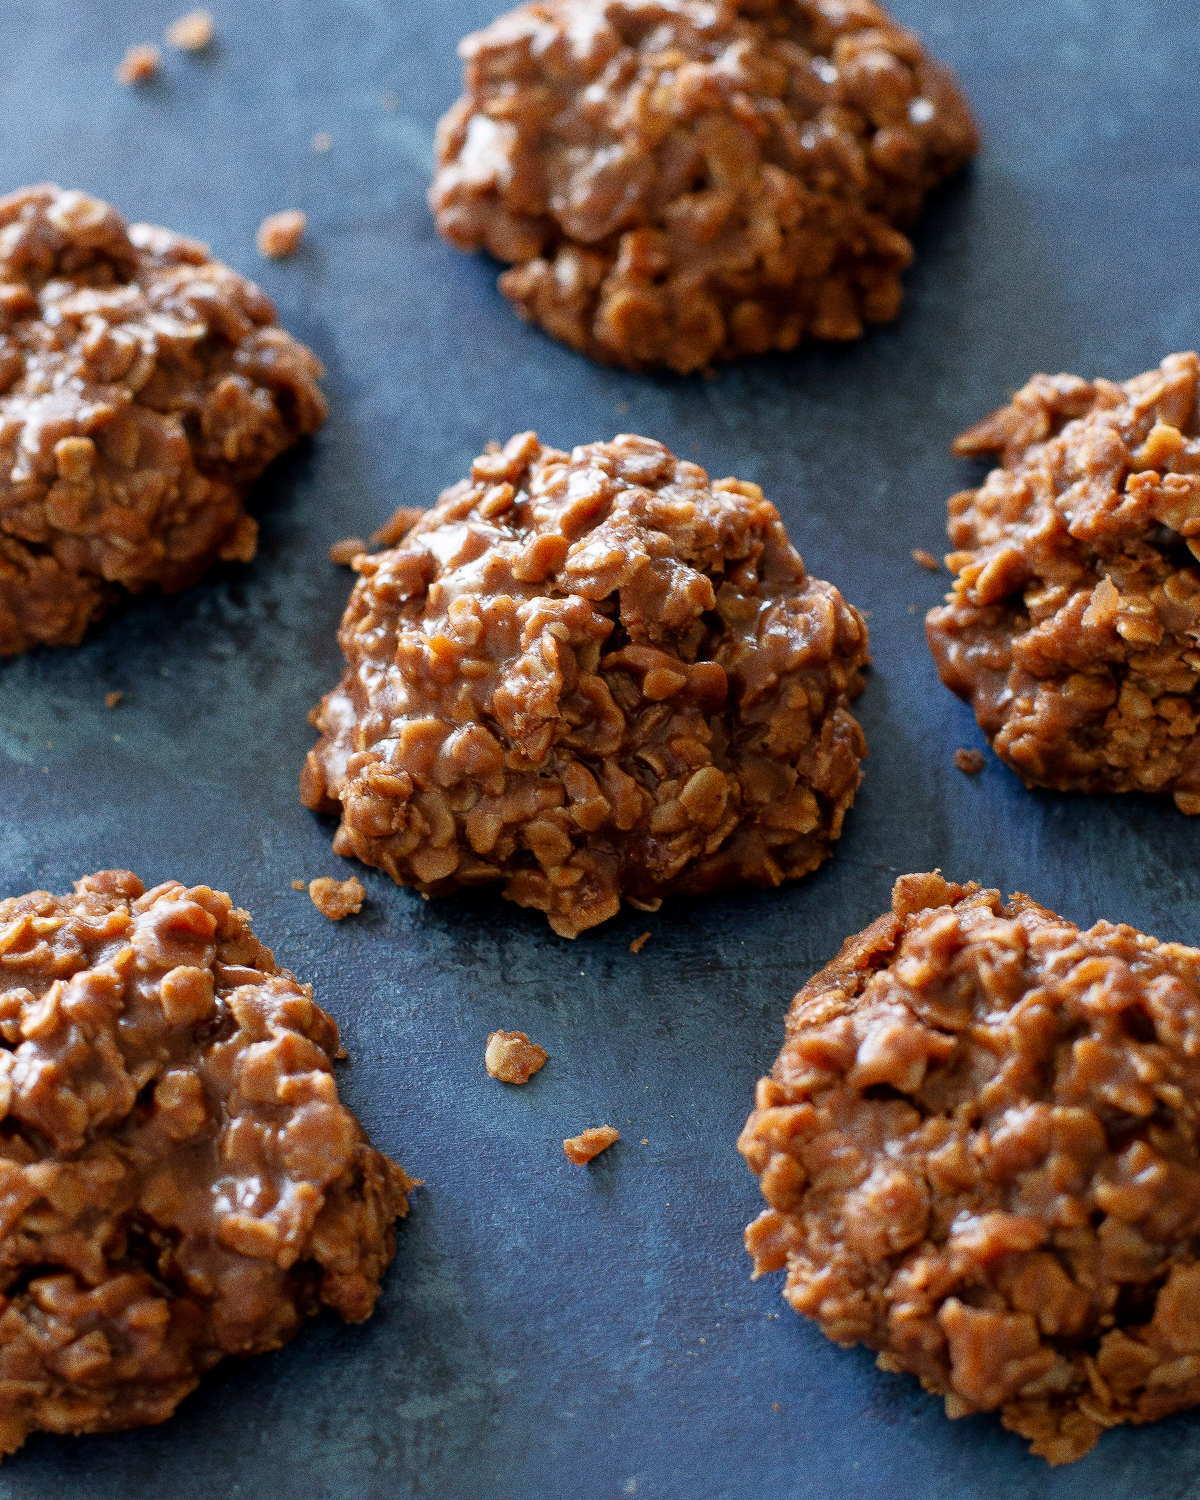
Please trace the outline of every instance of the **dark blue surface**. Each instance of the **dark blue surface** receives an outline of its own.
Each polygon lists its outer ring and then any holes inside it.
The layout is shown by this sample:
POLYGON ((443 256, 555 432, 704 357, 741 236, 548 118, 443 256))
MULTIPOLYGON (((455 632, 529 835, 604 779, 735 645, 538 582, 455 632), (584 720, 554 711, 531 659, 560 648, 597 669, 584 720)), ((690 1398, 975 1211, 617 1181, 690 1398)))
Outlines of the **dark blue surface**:
POLYGON ((866 1352, 837 1350, 781 1303, 775 1276, 751 1286, 739 1234, 759 1200, 733 1146, 795 988, 885 906, 896 873, 929 868, 1029 892, 1074 919, 1123 918, 1167 939, 1199 938, 1200 823, 1150 801, 1028 794, 992 757, 977 779, 953 769, 953 750, 983 743, 969 712, 941 688, 923 643, 922 616, 946 585, 910 560, 913 546, 943 551, 945 498, 982 472, 948 456, 950 438, 1040 368, 1125 377, 1198 340, 1200 32, 1188 7, 1157 0, 897 0, 895 11, 960 71, 986 136, 980 163, 930 204, 901 322, 852 346, 751 361, 710 380, 638 377, 593 366, 516 320, 494 289, 495 267, 440 243, 423 205, 434 123, 457 94, 456 38, 492 17, 492 0, 214 0, 221 42, 207 58, 168 54, 160 82, 133 92, 110 82, 126 44, 155 37, 186 0, 10 0, 0 15, 0 151, 4 189, 50 177, 202 239, 269 290, 284 320, 328 365, 329 425, 261 485, 262 548, 251 566, 223 568, 182 597, 133 602, 76 648, 0 663, 0 894, 50 888, 109 864, 225 888, 254 913, 257 931, 339 1019, 350 1054, 340 1086, 377 1141, 422 1178, 376 1318, 358 1330, 319 1320, 282 1354, 216 1372, 165 1427, 116 1437, 32 1441, 0 1470, 0 1500, 445 1497, 449 1500, 723 1500, 1181 1497, 1200 1494, 1200 1414, 1110 1435, 1080 1464, 1053 1473, 989 1417, 951 1423, 913 1381, 876 1372, 866 1352), (329 850, 331 827, 299 806, 295 780, 312 735, 304 715, 341 670, 334 634, 350 581, 324 557, 332 539, 373 529, 397 504, 426 504, 485 444, 530 426, 560 446, 639 430, 710 467, 763 483, 810 566, 870 613, 876 665, 859 710, 872 748, 863 789, 832 863, 796 887, 630 913, 572 944, 490 894, 427 904, 370 871, 363 915, 332 927, 289 882, 347 869, 329 850), (525 1090, 502 1089, 483 1072, 483 1041, 496 1025, 528 1031, 552 1060, 525 1090), (294 205, 309 210, 309 243, 293 262, 261 263, 252 236, 263 214, 294 205), (623 1140, 587 1171, 566 1164, 561 1138, 608 1119, 623 1140))

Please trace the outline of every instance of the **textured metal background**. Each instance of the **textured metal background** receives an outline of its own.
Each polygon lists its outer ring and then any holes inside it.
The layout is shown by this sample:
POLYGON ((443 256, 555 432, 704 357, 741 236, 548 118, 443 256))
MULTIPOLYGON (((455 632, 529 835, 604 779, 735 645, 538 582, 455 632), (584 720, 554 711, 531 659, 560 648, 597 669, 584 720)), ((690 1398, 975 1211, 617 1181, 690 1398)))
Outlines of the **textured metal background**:
POLYGON ((222 568, 182 597, 134 601, 75 648, 0 663, 0 893, 65 889, 73 877, 109 865, 226 888, 254 914, 257 931, 339 1019, 350 1054, 340 1086, 377 1141, 422 1178, 378 1314, 359 1330, 320 1319, 281 1354, 217 1371, 163 1428, 78 1441, 36 1437, 0 1470, 0 1500, 275 1497, 750 1500, 814 1497, 1178 1497, 1200 1493, 1200 1414, 1107 1436, 1088 1459, 1054 1474, 986 1416, 951 1424, 913 1381, 876 1372, 867 1353, 838 1351, 779 1301, 776 1276, 751 1286, 739 1234, 759 1200, 733 1144, 795 988, 885 906, 896 873, 931 868, 1029 892, 1076 921, 1121 917, 1165 938, 1197 940, 1200 824, 1150 801, 1029 794, 992 758, 977 779, 953 769, 954 749, 983 743, 968 711, 940 687, 923 643, 921 617, 946 584, 910 561, 914 545, 942 552, 945 497, 982 471, 948 456, 949 439, 1039 368, 1128 376, 1197 341, 1200 45, 1191 8, 1157 0, 896 0, 895 10, 959 69, 987 141, 978 166, 935 198, 921 227, 903 320, 853 346, 750 361, 711 380, 639 377, 595 367, 516 321, 494 288, 495 267, 441 244, 422 203, 434 123, 457 93, 456 38, 491 18, 494 0, 216 0, 220 45, 199 60, 169 53, 160 82, 121 90, 110 75, 127 42, 154 38, 185 0, 10 0, 0 15, 0 154, 4 189, 50 177, 205 240, 274 296, 284 322, 326 361, 332 418, 316 440, 276 467, 257 493, 263 543, 253 565, 222 568), (559 446, 638 430, 710 468, 758 481, 781 508, 809 567, 870 613, 876 664, 860 708, 871 749, 864 786, 832 863, 798 886, 627 914, 572 944, 491 894, 427 904, 370 871, 363 915, 331 926, 289 882, 345 869, 329 850, 331 827, 299 806, 296 778, 311 736, 304 714, 341 670, 334 634, 351 576, 326 562, 327 545, 456 480, 484 442, 531 426, 559 446), (525 1090, 502 1089, 481 1067, 485 1035, 497 1025, 529 1031, 552 1060, 525 1090), (309 243, 291 263, 259 262, 252 237, 263 214, 298 204, 310 213, 309 243), (586 1171, 566 1164, 560 1139, 602 1119, 618 1124, 623 1141, 586 1171))

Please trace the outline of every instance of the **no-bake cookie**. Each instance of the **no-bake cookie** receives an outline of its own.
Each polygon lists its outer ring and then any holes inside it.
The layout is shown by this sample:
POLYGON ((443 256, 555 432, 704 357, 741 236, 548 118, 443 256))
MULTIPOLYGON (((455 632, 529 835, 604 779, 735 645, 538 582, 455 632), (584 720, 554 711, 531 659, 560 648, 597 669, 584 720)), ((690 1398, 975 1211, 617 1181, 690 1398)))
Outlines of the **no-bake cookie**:
POLYGON ((252 282, 211 258, 203 245, 153 225, 126 225, 114 209, 92 196, 47 185, 0 197, 0 655, 42 644, 73 644, 122 589, 137 593, 153 583, 170 593, 194 583, 216 558, 247 560, 255 554, 257 527, 242 505, 249 487, 275 457, 322 424, 327 408, 316 384, 323 371, 315 356, 277 325, 271 303, 252 282))
POLYGON ((746 1232, 756 1274, 786 1268, 785 1298, 836 1342, 874 1347, 884 1370, 911 1372, 956 1415, 993 1410, 1052 1464, 1078 1459, 1111 1425, 1148 1422, 1200 1401, 1200 951, 1102 921, 1085 932, 1025 896, 951 884, 936 874, 903 876, 895 885, 892 910, 844 945, 841 954, 798 993, 788 1015, 786 1042, 738 1144, 770 1205, 746 1232))
POLYGON ((321 1305, 354 1322, 369 1317, 394 1250, 393 1225, 415 1183, 370 1144, 354 1116, 340 1103, 331 1063, 340 1051, 336 1024, 251 933, 248 916, 219 891, 169 882, 147 893, 130 872, 106 871, 77 882, 74 895, 58 898, 41 891, 0 902, 0 1453, 12 1453, 34 1429, 71 1433, 109 1431, 163 1421, 223 1356, 261 1353, 282 1346, 321 1305))
POLYGON ((956 494, 949 503, 950 566, 957 576, 947 604, 929 612, 926 632, 943 682, 971 704, 996 753, 1029 785, 1095 793, 1134 791, 1170 795, 1185 813, 1200 813, 1200 430, 1197 354, 1184 352, 1165 359, 1160 368, 1126 382, 1037 375, 1002 409, 958 439, 956 451, 966 456, 1000 454, 1002 463, 979 489, 956 494))
POLYGON ((862 618, 832 585, 808 576, 775 509, 752 482, 718 480, 653 441, 628 434, 560 453, 526 432, 474 460, 470 477, 446 491, 394 549, 353 561, 359 575, 338 636, 348 663, 342 680, 313 714, 322 739, 309 755, 300 790, 308 807, 341 816, 334 844, 430 896, 494 881, 512 901, 545 911, 555 931, 569 938, 617 913, 622 898, 651 910, 670 892, 702 893, 741 882, 770 886, 811 871, 827 856, 857 789, 866 744, 848 702, 861 688, 869 638, 862 618))
POLYGON ((747 354, 793 349, 805 336, 847 340, 897 316, 912 246, 901 230, 915 221, 928 190, 971 158, 978 144, 970 114, 949 73, 871 0, 547 0, 522 6, 462 42, 465 94, 440 123, 431 204, 440 232, 462 250, 484 249, 511 266, 499 284, 521 315, 594 358, 635 368, 664 366, 683 372, 747 354))

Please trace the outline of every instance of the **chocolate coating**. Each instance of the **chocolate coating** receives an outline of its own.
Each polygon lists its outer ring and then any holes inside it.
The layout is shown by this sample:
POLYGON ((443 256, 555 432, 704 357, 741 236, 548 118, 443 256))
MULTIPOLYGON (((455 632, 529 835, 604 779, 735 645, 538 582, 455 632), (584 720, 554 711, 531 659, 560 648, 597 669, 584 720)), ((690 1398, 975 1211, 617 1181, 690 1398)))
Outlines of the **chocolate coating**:
POLYGON ((974 154, 978 143, 970 114, 949 73, 871 0, 544 0, 520 7, 462 42, 466 91, 438 128, 438 171, 429 196, 440 232, 462 250, 486 249, 513 266, 499 281, 521 315, 594 358, 635 368, 665 366, 684 372, 751 353, 794 348, 804 336, 848 340, 897 315, 912 248, 901 229, 915 220, 927 192, 974 154))
POLYGON ((1002 463, 979 489, 956 494, 949 503, 953 593, 927 616, 927 636, 944 683, 969 702, 997 754, 1029 785, 1096 793, 1136 791, 1173 796, 1181 811, 1200 814, 1200 415, 1197 406, 1200 361, 1194 352, 1169 356, 1158 369, 1122 383, 1037 375, 1005 407, 960 437, 955 450, 964 455, 1001 454, 1002 463))
POLYGON ((944 1395, 948 1416, 993 1410, 1052 1464, 1078 1459, 1111 1425, 1147 1422, 1200 1402, 1200 951, 1102 921, 1085 932, 1024 896, 951 884, 935 873, 900 878, 890 911, 845 944, 839 956, 798 993, 787 1016, 787 1039, 738 1144, 770 1205, 746 1232, 756 1274, 786 1268, 785 1299, 840 1344, 864 1343, 879 1351, 882 1369, 915 1373, 928 1390, 944 1395))
POLYGON ((173 593, 193 583, 217 559, 249 561, 256 549, 257 526, 242 504, 249 487, 275 457, 321 425, 327 409, 316 383, 324 370, 312 353, 276 325, 272 304, 253 283, 210 257, 204 245, 151 225, 127 226, 112 207, 86 194, 43 185, 0 197, 0 655, 21 652, 36 644, 75 644, 122 589, 136 593, 153 584, 173 593))
POLYGON ((393 1221, 407 1211, 406 1193, 415 1185, 398 1166, 373 1148, 355 1118, 339 1101, 331 1061, 340 1052, 336 1024, 251 933, 248 916, 219 891, 169 882, 147 893, 129 871, 106 871, 79 881, 72 897, 37 892, 0 902, 0 1453, 12 1453, 36 1428, 61 1433, 102 1432, 163 1421, 220 1358, 278 1349, 322 1305, 355 1322, 369 1317, 394 1250, 393 1221))
POLYGON ((733 479, 715 481, 656 442, 631 435, 558 453, 525 432, 474 461, 471 477, 448 490, 395 549, 353 562, 360 573, 338 636, 347 659, 346 674, 313 715, 323 737, 307 759, 301 796, 312 809, 341 815, 334 850, 356 855, 429 896, 497 880, 510 900, 545 911, 556 932, 571 937, 617 913, 622 897, 653 910, 669 892, 704 892, 741 882, 770 885, 808 873, 827 856, 857 789, 866 744, 847 703, 861 688, 869 638, 862 618, 831 585, 808 576, 775 509, 755 485, 733 479))

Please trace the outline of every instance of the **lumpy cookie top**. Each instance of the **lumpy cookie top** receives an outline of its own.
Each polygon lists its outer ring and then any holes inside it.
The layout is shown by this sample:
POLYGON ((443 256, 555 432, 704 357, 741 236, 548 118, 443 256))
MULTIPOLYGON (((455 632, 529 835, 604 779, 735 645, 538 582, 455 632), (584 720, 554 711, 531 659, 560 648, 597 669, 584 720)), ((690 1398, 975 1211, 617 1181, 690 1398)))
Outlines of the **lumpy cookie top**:
POLYGON ((936 874, 904 876, 895 886, 892 910, 855 938, 796 996, 787 1019, 787 1040, 739 1142, 770 1206, 746 1232, 757 1273, 787 1267, 786 1299, 841 1344, 862 1341, 879 1351, 882 1368, 914 1372, 954 1416, 999 1408, 1004 1422, 1054 1464, 1081 1457, 1108 1426, 1152 1420, 1200 1400, 1200 951, 1102 921, 1085 932, 1027 898, 948 883, 936 874))
POLYGON ((813 870, 826 856, 857 788, 865 743, 847 703, 861 688, 868 643, 865 622, 832 585, 808 576, 776 511, 754 483, 716 480, 656 442, 629 434, 560 453, 527 432, 475 460, 470 477, 447 491, 396 549, 354 561, 360 573, 339 632, 348 669, 313 717, 323 736, 309 756, 301 787, 307 806, 342 816, 334 845, 430 895, 499 879, 508 898, 545 912, 556 932, 571 937, 615 914, 622 898, 653 910, 665 893, 707 891, 740 881, 771 885, 813 870))
POLYGON ((392 1221, 405 1213, 409 1178, 370 1144, 353 1115, 340 1103, 330 1061, 340 1052, 336 1024, 251 933, 247 915, 219 891, 169 882, 148 892, 130 872, 107 871, 77 882, 75 895, 59 898, 41 891, 0 902, 0 1450, 12 1453, 31 1430, 103 1431, 162 1421, 224 1354, 252 1354, 279 1347, 322 1304, 355 1321, 369 1316, 394 1249, 392 1221))
POLYGON ((804 335, 846 340, 897 314, 912 246, 898 228, 914 220, 929 189, 975 153, 977 140, 969 113, 948 72, 869 0, 547 0, 519 8, 462 42, 466 92, 440 124, 431 203, 440 231, 462 250, 484 249, 515 266, 499 282, 522 315, 595 358, 636 368, 665 366, 684 372, 745 354, 795 347, 804 335))
POLYGON ((996 751, 1030 785, 1095 792, 1139 791, 1172 795, 1183 812, 1200 813, 1200 417, 1196 404, 1200 361, 1194 352, 1165 358, 1160 368, 1124 383, 1038 375, 1005 407, 957 440, 962 455, 999 454, 1003 461, 980 488, 955 495, 949 505, 952 552, 946 560, 957 575, 949 603, 928 614, 927 634, 943 682, 969 701, 996 751))
POLYGON ((276 325, 272 304, 253 283, 210 257, 204 245, 144 223, 128 227, 113 208, 93 197, 47 184, 0 198, 0 655, 39 644, 75 643, 120 587, 136 592, 154 583, 171 593, 193 582, 217 558, 248 560, 255 552, 257 527, 242 505, 244 494, 273 458, 320 425, 327 410, 316 383, 323 370, 314 355, 276 325))

